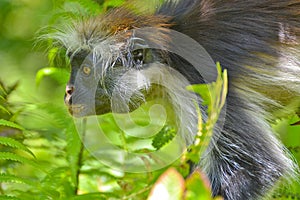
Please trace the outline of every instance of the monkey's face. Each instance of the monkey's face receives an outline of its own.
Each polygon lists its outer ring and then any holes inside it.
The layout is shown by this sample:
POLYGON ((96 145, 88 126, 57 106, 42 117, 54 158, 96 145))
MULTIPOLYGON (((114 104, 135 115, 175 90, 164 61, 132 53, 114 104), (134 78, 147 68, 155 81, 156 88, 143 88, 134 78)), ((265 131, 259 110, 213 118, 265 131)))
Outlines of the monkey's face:
POLYGON ((109 95, 105 92, 104 88, 98 87, 95 67, 93 66, 92 57, 85 52, 81 52, 71 57, 71 70, 70 79, 66 87, 65 99, 65 103, 68 107, 71 114, 78 117, 83 116, 90 115, 95 113, 95 104, 102 113, 109 112, 109 95))
POLYGON ((68 107, 71 114, 77 117, 92 115, 98 115, 107 113, 112 111, 120 113, 130 111, 138 108, 146 99, 149 92, 150 94, 150 76, 146 74, 149 67, 153 61, 153 51, 149 49, 143 49, 141 48, 133 50, 131 46, 126 42, 115 44, 109 44, 105 43, 98 47, 93 51, 81 51, 78 53, 74 53, 70 56, 71 64, 71 72, 70 79, 66 87, 65 102, 68 107))

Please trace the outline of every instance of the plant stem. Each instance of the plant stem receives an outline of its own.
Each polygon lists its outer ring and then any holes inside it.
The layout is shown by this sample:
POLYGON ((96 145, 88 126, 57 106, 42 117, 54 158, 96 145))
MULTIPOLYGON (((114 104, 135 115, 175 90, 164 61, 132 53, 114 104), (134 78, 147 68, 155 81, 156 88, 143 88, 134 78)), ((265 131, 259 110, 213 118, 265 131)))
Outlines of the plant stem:
POLYGON ((86 132, 86 128, 87 120, 85 117, 82 121, 82 128, 79 134, 81 134, 80 150, 79 151, 78 156, 78 160, 77 165, 78 167, 76 175, 76 180, 75 191, 75 195, 78 194, 79 186, 79 178, 81 171, 83 157, 84 147, 84 143, 86 132))

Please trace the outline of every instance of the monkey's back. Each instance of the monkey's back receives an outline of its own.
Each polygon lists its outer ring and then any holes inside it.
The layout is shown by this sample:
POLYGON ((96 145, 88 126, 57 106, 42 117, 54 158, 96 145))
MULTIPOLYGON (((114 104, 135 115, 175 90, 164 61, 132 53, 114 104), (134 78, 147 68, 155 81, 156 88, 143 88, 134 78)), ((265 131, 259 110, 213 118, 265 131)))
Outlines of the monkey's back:
POLYGON ((275 111, 281 110, 280 115, 293 114, 300 106, 300 4, 299 0, 282 1, 278 0, 246 1, 231 1, 185 0, 178 3, 167 2, 156 13, 173 17, 169 23, 174 24, 171 28, 189 36, 201 44, 209 53, 215 62, 219 61, 222 67, 228 69, 229 83, 229 93, 227 99, 227 111, 223 130, 216 131, 210 144, 213 150, 209 152, 200 164, 210 178, 214 194, 223 196, 229 200, 257 199, 267 194, 270 188, 283 176, 292 176, 297 168, 291 159, 289 154, 275 136, 268 122, 279 113, 275 111), (288 111, 286 106, 293 104, 288 111))

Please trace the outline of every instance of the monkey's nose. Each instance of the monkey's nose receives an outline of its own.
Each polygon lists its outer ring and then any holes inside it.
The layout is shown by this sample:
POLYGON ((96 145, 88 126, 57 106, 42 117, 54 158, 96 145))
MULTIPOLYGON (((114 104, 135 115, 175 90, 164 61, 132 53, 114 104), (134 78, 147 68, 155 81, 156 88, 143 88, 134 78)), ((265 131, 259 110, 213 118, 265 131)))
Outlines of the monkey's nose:
POLYGON ((73 93, 75 88, 74 87, 73 85, 67 85, 66 88, 66 95, 72 95, 72 93, 73 93))
POLYGON ((67 85, 66 87, 65 100, 65 104, 70 105, 72 104, 72 95, 75 89, 73 85, 67 85))

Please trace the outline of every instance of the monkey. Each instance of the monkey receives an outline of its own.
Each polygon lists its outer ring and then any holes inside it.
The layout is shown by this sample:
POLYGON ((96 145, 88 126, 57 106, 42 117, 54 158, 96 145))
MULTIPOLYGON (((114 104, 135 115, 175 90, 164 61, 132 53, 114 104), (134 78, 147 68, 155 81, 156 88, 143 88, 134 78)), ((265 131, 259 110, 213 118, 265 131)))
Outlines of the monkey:
MULTIPOLYGON (((215 129, 207 151, 197 166, 201 168, 210 180, 213 196, 222 196, 226 200, 241 200, 262 199, 276 184, 284 176, 296 176, 298 169, 293 160, 270 126, 270 122, 279 117, 278 110, 285 114, 294 113, 300 106, 300 0, 251 0, 247 1, 193 0, 183 0, 175 1, 167 0, 158 7, 154 13, 135 12, 126 6, 111 9, 106 13, 74 20, 71 24, 56 28, 56 31, 48 36, 54 40, 59 47, 66 50, 71 64, 71 72, 70 79, 66 87, 65 102, 71 114, 77 117, 104 114, 110 112, 130 112, 140 107, 143 102, 161 95, 175 108, 175 115, 184 115, 179 120, 186 130, 181 133, 186 144, 192 144, 197 126, 197 115, 192 99, 196 99, 201 105, 201 98, 181 89, 188 85, 205 83, 209 73, 204 72, 216 67, 203 60, 205 71, 197 70, 193 65, 198 62, 189 61, 188 57, 199 49, 190 49, 187 54, 177 55, 183 45, 173 33, 185 35, 203 47, 214 63, 219 62, 223 68, 227 69, 229 82, 223 126, 215 129)), ((202 56, 197 54, 191 57, 196 61, 202 56)), ((200 106, 204 113, 205 108, 200 106)))

